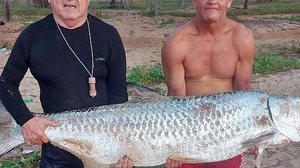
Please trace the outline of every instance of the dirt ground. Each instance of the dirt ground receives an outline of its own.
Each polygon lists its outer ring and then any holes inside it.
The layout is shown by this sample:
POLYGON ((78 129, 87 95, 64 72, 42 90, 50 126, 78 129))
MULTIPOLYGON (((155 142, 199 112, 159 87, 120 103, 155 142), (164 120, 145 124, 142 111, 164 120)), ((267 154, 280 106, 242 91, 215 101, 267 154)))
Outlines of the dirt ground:
MULTIPOLYGON (((111 24, 117 28, 122 38, 126 50, 127 58, 127 65, 128 69, 137 66, 148 66, 160 64, 160 51, 165 38, 178 27, 187 22, 190 18, 172 17, 175 22, 164 26, 159 26, 162 21, 171 18, 171 16, 167 16, 152 18, 140 16, 133 12, 120 12, 102 11, 106 17, 105 21, 111 24)), ((238 17, 238 20, 244 24, 254 32, 257 48, 258 50, 267 44, 286 45, 293 42, 299 50, 298 57, 300 59, 300 23, 289 21, 272 19, 274 15, 264 15, 262 16, 256 16, 238 17)), ((252 80, 254 90, 262 90, 274 95, 291 95, 300 96, 300 70, 291 70, 275 74, 262 76, 254 74, 252 80)), ((275 147, 270 150, 265 152, 262 163, 262 167, 267 168, 298 168, 300 164, 300 142, 279 147, 275 147)), ((15 23, 9 23, 0 26, 0 74, 4 66, 11 51, 10 49, 14 43, 16 38, 19 34, 26 26, 25 24, 15 23), (8 50, 2 49, 7 47, 8 50)), ((28 105, 31 111, 40 112, 42 111, 39 101, 39 89, 36 82, 28 72, 21 84, 20 90, 24 98, 29 98, 33 100, 28 105)), ((249 168, 254 167, 254 162, 252 156, 246 156, 243 168, 249 168)), ((158 85, 165 88, 164 84, 158 85)))

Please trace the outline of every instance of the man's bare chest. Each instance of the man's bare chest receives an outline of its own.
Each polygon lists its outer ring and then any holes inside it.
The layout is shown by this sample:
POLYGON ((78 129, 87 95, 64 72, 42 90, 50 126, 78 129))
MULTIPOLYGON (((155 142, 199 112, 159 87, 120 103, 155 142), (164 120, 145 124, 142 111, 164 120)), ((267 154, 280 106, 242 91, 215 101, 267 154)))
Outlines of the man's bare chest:
POLYGON ((213 78, 224 79, 231 78, 234 74, 235 68, 239 57, 238 52, 232 45, 221 42, 222 43, 208 44, 204 44, 206 43, 196 45, 185 55, 184 64, 186 72, 186 77, 190 78, 194 78, 198 79, 204 76, 209 76, 213 78))

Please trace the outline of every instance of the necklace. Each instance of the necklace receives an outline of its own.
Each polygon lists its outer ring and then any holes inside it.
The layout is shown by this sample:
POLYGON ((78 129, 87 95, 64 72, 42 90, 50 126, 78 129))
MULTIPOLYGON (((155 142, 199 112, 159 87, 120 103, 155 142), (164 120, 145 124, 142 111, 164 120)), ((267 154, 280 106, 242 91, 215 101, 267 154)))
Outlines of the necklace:
POLYGON ((90 27, 88 17, 87 20, 88 31, 90 47, 91 52, 92 62, 92 66, 91 73, 79 58, 72 48, 71 47, 65 37, 57 22, 55 22, 60 33, 66 44, 76 58, 79 62, 84 68, 90 76, 88 79, 89 89, 89 94, 91 97, 95 97, 97 95, 96 86, 96 79, 97 78, 93 77, 94 67, 94 60, 93 47, 91 37, 90 27))

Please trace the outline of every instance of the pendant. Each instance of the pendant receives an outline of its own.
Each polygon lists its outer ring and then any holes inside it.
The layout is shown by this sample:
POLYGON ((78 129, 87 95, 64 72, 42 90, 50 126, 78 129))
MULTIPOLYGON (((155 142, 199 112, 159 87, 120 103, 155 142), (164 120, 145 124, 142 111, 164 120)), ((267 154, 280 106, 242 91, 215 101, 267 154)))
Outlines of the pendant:
POLYGON ((89 88, 89 94, 91 97, 95 97, 97 95, 96 86, 96 78, 94 77, 90 77, 88 78, 89 88))

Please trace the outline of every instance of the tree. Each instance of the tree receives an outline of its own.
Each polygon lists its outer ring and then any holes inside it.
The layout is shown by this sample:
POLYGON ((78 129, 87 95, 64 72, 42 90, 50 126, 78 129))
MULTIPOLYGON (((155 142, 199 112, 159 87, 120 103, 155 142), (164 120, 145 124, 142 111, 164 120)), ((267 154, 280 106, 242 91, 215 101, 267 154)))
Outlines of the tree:
POLYGON ((124 8, 125 7, 127 10, 129 8, 129 4, 128 0, 125 0, 124 8))
POLYGON ((153 13, 154 11, 153 15, 155 16, 158 16, 158 0, 154 0, 154 6, 153 13))
POLYGON ((5 11, 6 21, 10 21, 10 15, 11 17, 10 8, 10 4, 9 0, 6 0, 5 3, 5 11))
POLYGON ((248 9, 248 0, 245 0, 244 7, 244 9, 248 9))
POLYGON ((177 2, 179 6, 183 6, 185 2, 184 0, 177 0, 177 2))
POLYGON ((110 3, 111 8, 116 8, 116 0, 111 0, 111 5, 110 3))
POLYGON ((33 1, 31 0, 27 0, 26 3, 27 1, 26 5, 27 3, 27 12, 32 12, 33 1))
POLYGON ((4 10, 5 7, 5 0, 1 0, 1 5, 4 10))
POLYGON ((47 0, 40 0, 41 2, 41 7, 44 8, 48 7, 49 4, 47 0))

